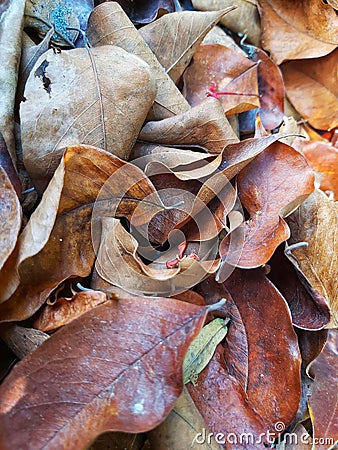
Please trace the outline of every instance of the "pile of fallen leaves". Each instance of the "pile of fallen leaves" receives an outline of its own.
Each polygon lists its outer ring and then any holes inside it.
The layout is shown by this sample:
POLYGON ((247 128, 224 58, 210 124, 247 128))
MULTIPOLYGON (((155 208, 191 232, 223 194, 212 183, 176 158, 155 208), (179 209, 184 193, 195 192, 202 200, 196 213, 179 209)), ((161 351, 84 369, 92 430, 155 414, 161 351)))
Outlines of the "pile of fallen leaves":
POLYGON ((0 197, 0 334, 1 338, 0 449, 156 449, 262 449, 276 445, 280 449, 332 449, 338 437, 336 418, 337 328, 337 197, 338 53, 337 0, 236 0, 236 8, 228 0, 154 1, 3 0, 0 4, 0 197))

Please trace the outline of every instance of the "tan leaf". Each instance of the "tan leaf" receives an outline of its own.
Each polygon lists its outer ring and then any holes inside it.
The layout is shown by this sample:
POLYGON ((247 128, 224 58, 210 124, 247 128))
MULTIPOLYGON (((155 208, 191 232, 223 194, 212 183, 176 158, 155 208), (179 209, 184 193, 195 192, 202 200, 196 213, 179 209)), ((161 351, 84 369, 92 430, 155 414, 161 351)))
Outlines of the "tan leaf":
POLYGON ((20 203, 18 197, 12 184, 4 169, 0 165, 0 227, 1 231, 0 238, 0 271, 14 249, 21 225, 21 219, 22 215, 20 203))
POLYGON ((78 276, 84 277, 90 274, 95 258, 94 248, 96 240, 100 242, 100 224, 98 218, 105 215, 114 215, 127 217, 130 221, 138 203, 152 194, 152 202, 145 202, 139 209, 138 220, 147 220, 155 213, 162 209, 162 204, 153 186, 140 169, 102 150, 88 146, 74 146, 67 149, 63 158, 44 194, 40 204, 34 212, 18 240, 16 248, 0 273, 0 318, 5 321, 23 320, 31 316, 44 302, 54 288, 67 278, 78 276), (92 217, 94 205, 97 215, 92 217), (124 199, 122 192, 129 194, 124 199))
POLYGON ((205 148, 210 153, 220 153, 227 144, 238 142, 238 138, 233 131, 224 114, 224 111, 220 102, 213 98, 206 98, 205 100, 185 113, 160 121, 149 122, 144 126, 139 135, 140 140, 167 145, 182 145, 197 146, 205 148))
POLYGON ((193 11, 186 11, 167 14, 154 22, 141 28, 140 33, 143 38, 153 52, 172 80, 177 84, 186 67, 188 66, 193 55, 209 30, 214 27, 225 14, 231 13, 235 6, 232 5, 220 11, 202 13, 193 11), (165 45, 162 44, 165 40, 165 45))
POLYGON ((318 291, 321 296, 325 298, 330 307, 332 316, 331 322, 327 326, 327 328, 333 328, 338 326, 338 251, 337 247, 338 213, 338 203, 329 200, 325 194, 318 189, 288 218, 288 223, 291 230, 291 237, 288 242, 290 246, 299 242, 307 242, 308 245, 294 249, 286 254, 298 270, 302 273, 312 289, 318 291))
MULTIPOLYGON (((157 90, 155 101, 150 118, 157 120, 173 116, 188 110, 189 106, 173 82, 167 74, 153 53, 149 48, 141 36, 118 3, 114 2, 107 2, 96 7, 89 17, 87 33, 90 44, 95 47, 109 44, 116 45, 133 54, 140 57, 149 64, 156 82, 157 90)), ((133 84, 133 80, 130 80, 130 89, 133 84)))
POLYGON ((324 4, 324 2, 315 0, 301 0, 296 2, 292 0, 257 0, 262 22, 262 44, 263 48, 271 53, 271 57, 278 64, 290 59, 315 58, 325 55, 333 51, 338 43, 337 24, 337 20, 335 12, 330 6, 324 4))
POLYGON ((49 335, 41 331, 36 329, 19 326, 15 324, 1 324, 0 331, 0 337, 19 359, 22 359, 30 353, 39 347, 45 340, 49 338, 49 335))
POLYGON ((11 0, 4 3, 4 11, 0 10, 0 45, 1 49, 0 58, 0 131, 4 137, 10 154, 14 162, 16 162, 16 153, 14 135, 14 105, 18 74, 21 51, 21 38, 24 21, 24 16, 25 0, 11 0))
POLYGON ((193 106, 198 104, 207 96, 209 88, 214 84, 215 91, 227 92, 229 94, 223 95, 219 95, 219 99, 226 113, 229 114, 239 113, 260 106, 258 94, 257 64, 239 54, 221 45, 213 44, 202 44, 195 54, 190 65, 186 70, 183 77, 184 81, 184 85, 183 92, 189 103, 193 106))
POLYGON ((237 0, 234 2, 231 0, 192 0, 193 6, 197 9, 205 11, 224 9, 234 4, 237 6, 237 9, 221 19, 221 24, 236 33, 246 34, 248 36, 248 40, 253 44, 258 46, 260 42, 260 35, 261 31, 260 26, 260 20, 257 8, 257 4, 256 0, 237 0))
POLYGON ((60 160, 65 147, 82 143, 102 148, 124 159, 128 159, 130 152, 154 99, 156 90, 149 66, 139 59, 120 48, 111 46, 104 46, 99 48, 87 49, 83 48, 55 53, 51 50, 40 57, 28 79, 25 91, 26 101, 22 103, 21 111, 22 141, 25 167, 40 189, 44 187, 53 174, 60 160))
POLYGON ((245 57, 247 56, 245 52, 240 48, 232 38, 228 35, 226 33, 220 26, 216 26, 210 30, 202 42, 202 44, 217 44, 222 45, 240 54, 245 57))
POLYGON ((311 125, 316 128, 325 130, 335 128, 338 124, 338 73, 337 69, 338 59, 338 50, 336 50, 325 57, 299 61, 292 61, 282 65, 282 70, 287 94, 294 107, 297 109, 304 119, 308 120, 311 125))

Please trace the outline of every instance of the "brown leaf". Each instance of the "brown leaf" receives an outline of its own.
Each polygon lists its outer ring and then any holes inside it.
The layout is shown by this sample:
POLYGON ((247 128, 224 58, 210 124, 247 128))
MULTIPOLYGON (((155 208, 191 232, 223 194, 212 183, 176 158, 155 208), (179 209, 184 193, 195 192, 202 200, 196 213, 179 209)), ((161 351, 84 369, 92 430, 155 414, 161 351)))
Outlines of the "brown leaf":
MULTIPOLYGON (((314 379, 314 375, 312 371, 310 366, 313 361, 319 356, 323 349, 326 343, 328 334, 328 329, 323 329, 315 332, 297 328, 295 328, 298 338, 299 346, 302 358, 302 366, 305 371, 308 381, 310 377, 314 379)), ((307 404, 307 398, 306 401, 307 404)))
POLYGON ((309 399, 309 405, 314 434, 314 439, 316 443, 316 449, 321 450, 325 450, 330 447, 334 448, 335 443, 337 446, 338 436, 337 409, 337 375, 338 371, 337 358, 337 330, 331 330, 329 334, 329 339, 323 351, 314 362, 311 367, 315 375, 315 381, 311 397, 309 399))
POLYGON ((240 200, 250 215, 250 219, 244 223, 245 235, 243 248, 238 248, 238 251, 232 254, 228 254, 229 237, 223 240, 220 246, 220 256, 229 264, 234 264, 239 267, 246 268, 253 268, 265 264, 271 257, 277 247, 291 235, 288 226, 282 217, 285 217, 297 208, 314 189, 314 178, 313 173, 302 155, 286 144, 274 143, 242 170, 238 178, 238 187, 240 200))
POLYGON ((232 114, 242 112, 260 106, 258 95, 257 68, 256 64, 238 53, 221 45, 213 44, 202 44, 195 54, 190 65, 186 70, 183 77, 184 81, 184 85, 183 92, 189 103, 193 106, 198 105, 207 95, 209 89, 214 82, 216 92, 218 91, 234 93, 230 95, 220 95, 219 99, 222 104, 224 111, 228 114, 232 114), (250 94, 249 96, 241 95, 243 94, 250 94))
MULTIPOLYGON (((209 364, 199 376, 197 386, 188 385, 191 396, 212 432, 233 433, 239 439, 241 433, 252 433, 255 438, 263 432, 266 439, 268 429, 275 437, 279 434, 274 425, 282 421, 286 427, 291 423, 297 411, 300 398, 300 356, 296 337, 291 322, 288 308, 282 296, 267 279, 261 269, 248 271, 236 269, 224 284, 217 284, 211 277, 199 285, 198 289, 208 304, 213 304, 220 293, 228 302, 217 315, 230 315, 231 320, 224 349, 219 345, 218 351, 209 364), (281 387, 287 385, 287 391, 281 387)), ((263 443, 256 443, 245 448, 252 449, 264 448, 263 443)), ((237 445, 231 446, 227 440, 227 448, 243 448, 237 445)))
POLYGON ((21 38, 24 22, 24 16, 25 0, 9 0, 6 2, 2 2, 0 12, 0 45, 1 49, 0 58, 0 130, 6 142, 9 152, 14 163, 16 162, 16 152, 14 134, 14 106, 21 50, 21 38))
POLYGON ((336 70, 338 59, 338 50, 336 50, 325 57, 318 59, 313 59, 298 61, 292 61, 282 65, 282 69, 287 95, 294 106, 299 112, 313 127, 324 130, 334 128, 338 125, 338 75, 336 70))
POLYGON ((34 329, 20 326, 13 324, 1 324, 0 329, 0 336, 1 338, 13 352, 18 358, 22 359, 40 346, 45 340, 49 338, 49 335, 39 330, 34 329))
POLYGON ((209 153, 220 153, 227 144, 238 142, 238 139, 227 120, 220 102, 213 98, 206 98, 205 100, 185 113, 160 121, 148 122, 142 129, 139 135, 138 139, 145 141, 167 145, 182 145, 197 146, 205 148, 209 153))
POLYGON ((338 43, 336 17, 335 11, 329 6, 320 1, 314 0, 302 0, 298 2, 291 0, 257 0, 262 22, 262 44, 263 48, 271 53, 272 58, 279 64, 288 59, 317 58, 333 51, 338 43))
POLYGON ((14 249, 21 225, 22 212, 18 197, 10 180, 4 168, 0 164, 0 226, 1 230, 0 239, 0 271, 14 249))
MULTIPOLYGON (((117 2, 108 2, 100 5, 95 8, 89 17, 87 33, 90 44, 95 47, 109 44, 116 45, 133 54, 140 57, 149 64, 156 82, 157 90, 155 101, 150 117, 153 120, 158 120, 182 113, 190 109, 188 104, 182 95, 156 58, 132 23, 117 2)), ((130 88, 133 86, 133 80, 129 80, 130 88)))
POLYGON ((103 434, 98 436, 88 449, 89 450, 145 450, 144 447, 145 435, 141 433, 136 434, 120 432, 107 432, 103 434))
POLYGON ((288 303, 292 317, 292 323, 298 327, 307 330, 318 330, 324 328, 330 321, 330 310, 326 301, 318 292, 316 294, 310 295, 299 279, 293 265, 285 255, 281 245, 275 252, 269 262, 271 268, 268 277, 274 284, 284 297, 288 303))
POLYGON ((157 195, 153 186, 142 172, 136 167, 102 150, 88 146, 74 146, 68 148, 38 207, 32 215, 19 239, 15 250, 0 273, 1 287, 0 319, 5 321, 23 320, 31 316, 44 302, 54 288, 67 278, 77 276, 84 277, 90 274, 95 258, 94 248, 98 248, 100 240, 100 217, 117 215, 131 219, 133 212, 143 199, 152 196, 153 202, 145 202, 139 209, 138 219, 150 217, 161 208, 161 202, 157 195), (128 197, 123 199, 123 193, 128 193, 128 197))
POLYGON ((325 194, 317 190, 288 218, 288 223, 291 230, 291 237, 287 243, 290 245, 305 241, 308 245, 290 250, 287 255, 296 268, 303 275, 301 279, 312 294, 315 289, 327 302, 331 311, 331 320, 327 327, 332 328, 337 327, 338 321, 338 267, 337 238, 337 225, 338 217, 337 212, 338 206, 337 202, 330 201, 325 194))
POLYGON ((1 449, 25 448, 28 441, 31 448, 58 448, 62 447, 85 448, 99 434, 109 430, 123 431, 131 433, 146 431, 158 425, 170 411, 182 389, 182 363, 187 348, 202 326, 208 309, 171 299, 134 298, 116 301, 109 301, 83 315, 57 332, 34 352, 18 364, 0 387, 0 399, 1 449))
POLYGON ((220 11, 202 13, 193 11, 186 11, 165 15, 153 23, 141 28, 140 33, 143 38, 173 81, 177 84, 184 71, 189 64, 193 55, 210 29, 214 27, 225 14, 229 13, 236 8, 232 5, 220 11), (165 46, 162 44, 165 39, 165 46))
POLYGON ((54 331, 64 325, 65 325, 96 306, 108 300, 107 295, 102 292, 91 290, 90 291, 80 292, 73 295, 73 297, 69 298, 62 297, 57 299, 54 303, 45 305, 39 312, 33 324, 33 328, 46 332, 54 331))
POLYGON ((89 49, 82 48, 56 53, 50 50, 39 59, 27 82, 25 92, 26 101, 22 103, 21 111, 22 142, 25 165, 29 174, 35 181, 38 188, 43 188, 52 176, 60 160, 65 147, 82 143, 102 148, 124 159, 128 159, 130 152, 154 99, 156 89, 148 66, 144 62, 120 48, 108 46, 89 49))
MULTIPOLYGON (((236 0, 237 9, 221 19, 221 24, 236 33, 246 34, 249 41, 255 45, 259 45, 261 32, 260 27, 260 20, 255 0, 250 1, 244 0, 236 0)), ((225 8, 234 4, 231 0, 215 0, 211 1, 207 0, 192 0, 194 7, 203 11, 210 10, 217 10, 225 8)))
MULTIPOLYGON (((211 443, 205 442, 201 445, 198 441, 198 436, 205 427, 203 419, 191 398, 186 388, 184 388, 173 409, 164 422, 154 429, 147 433, 151 448, 158 450, 179 450, 193 448, 198 444, 198 448, 202 450, 220 450, 220 446, 213 441, 211 443)), ((208 435, 209 430, 205 431, 208 435)))

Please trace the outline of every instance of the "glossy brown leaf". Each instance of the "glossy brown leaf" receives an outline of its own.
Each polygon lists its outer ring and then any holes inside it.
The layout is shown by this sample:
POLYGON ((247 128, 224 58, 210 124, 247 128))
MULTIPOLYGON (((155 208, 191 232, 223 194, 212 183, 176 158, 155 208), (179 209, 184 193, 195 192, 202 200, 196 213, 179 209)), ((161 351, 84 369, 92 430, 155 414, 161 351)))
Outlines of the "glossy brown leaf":
POLYGON ((86 448, 97 435, 109 430, 123 431, 132 433, 145 431, 159 424, 170 411, 182 389, 182 364, 184 355, 191 341, 202 326, 208 309, 171 299, 134 298, 110 301, 98 306, 58 331, 35 351, 18 364, 0 387, 0 422, 2 431, 0 439, 2 449, 22 448, 39 449, 44 447, 53 448, 86 448))
POLYGON ((111 46, 104 46, 99 48, 87 49, 83 48, 55 53, 51 49, 38 60, 27 82, 24 94, 26 98, 21 107, 22 142, 25 165, 29 174, 36 182, 37 187, 43 188, 52 176, 61 158, 64 148, 69 145, 84 144, 97 146, 127 160, 155 96, 156 88, 148 65, 139 59, 120 48, 111 46))
POLYGON ((338 349, 337 348, 337 330, 331 330, 329 334, 329 339, 323 351, 314 362, 311 367, 315 375, 315 380, 311 397, 309 399, 309 405, 313 428, 315 441, 317 442, 316 449, 323 450, 330 448, 335 444, 337 445, 338 437, 337 406, 337 375, 338 371, 337 358, 338 349))
POLYGON ((160 121, 148 122, 142 129, 139 135, 138 139, 145 141, 167 145, 174 145, 178 146, 183 145, 204 147, 210 153, 220 153, 227 144, 238 142, 238 139, 227 120, 220 102, 213 98, 207 98, 198 105, 192 108, 188 111, 179 115, 160 121))
POLYGON ((265 264, 270 258, 279 244, 288 239, 290 235, 290 230, 283 218, 295 210, 314 189, 314 178, 313 173, 303 156, 288 145, 280 143, 274 143, 260 155, 255 158, 246 168, 242 170, 238 178, 239 198, 251 217, 244 225, 245 231, 244 247, 238 249, 239 254, 228 254, 228 237, 221 243, 220 250, 221 257, 230 265, 234 261, 237 266, 244 268, 252 268, 265 264))
MULTIPOLYGON (((300 398, 300 357, 296 336, 294 332, 285 300, 265 276, 262 270, 247 271, 236 269, 224 284, 218 284, 211 278, 200 284, 198 290, 205 298, 207 303, 213 303, 220 293, 228 301, 218 314, 230 315, 231 320, 225 347, 219 346, 218 351, 203 372, 199 375, 197 387, 189 385, 189 392, 211 431, 225 433, 234 433, 238 439, 240 434, 246 432, 257 436, 268 431, 277 435, 275 424, 282 421, 286 427, 291 423, 297 411, 300 398)), ((263 442, 245 447, 251 449, 264 449, 263 442)), ((239 448, 238 444, 231 447, 231 442, 227 442, 227 448, 239 448)))
POLYGON ((191 0, 195 8, 205 11, 209 10, 217 10, 225 8, 236 3, 237 9, 232 12, 228 15, 224 16, 221 20, 222 25, 236 33, 246 34, 248 36, 248 40, 255 45, 259 45, 261 29, 260 28, 260 21, 256 3, 256 1, 239 0, 234 3, 232 0, 215 0, 211 1, 207 0, 191 0))
POLYGON ((287 94, 290 100, 299 113, 315 128, 324 130, 334 128, 338 125, 338 75, 336 70, 338 59, 338 50, 336 50, 323 58, 288 62, 282 66, 282 70, 287 94))
POLYGON ((308 244, 291 250, 287 254, 290 259, 295 266, 301 273, 301 279, 310 292, 314 290, 318 292, 327 302, 331 311, 331 320, 327 327, 332 328, 337 327, 338 321, 338 264, 337 241, 338 203, 330 200, 323 192, 316 190, 290 217, 288 221, 291 231, 291 237, 288 242, 289 246, 300 242, 305 242, 308 244))
POLYGON ((258 5, 262 23, 262 45, 264 49, 270 52, 273 59, 279 64, 286 60, 309 58, 316 58, 327 54, 333 51, 338 43, 336 16, 335 12, 332 8, 321 1, 313 0, 303 0, 296 2, 292 0, 258 0, 258 5))
POLYGON ((202 13, 193 11, 185 11, 167 15, 162 17, 153 23, 144 27, 140 30, 140 34, 153 52, 172 80, 177 83, 187 66, 188 66, 193 55, 210 29, 215 26, 224 15, 231 12, 236 7, 231 6, 220 11, 202 13), (162 39, 166 42, 164 46, 162 39))
POLYGON ((14 163, 16 162, 16 154, 14 134, 14 105, 19 66, 21 50, 21 38, 24 22, 24 16, 25 0, 10 0, 5 2, 1 2, 0 17, 0 45, 1 49, 0 58, 0 130, 6 142, 9 152, 14 163))
POLYGON ((193 106, 197 105, 207 96, 209 88, 214 84, 216 92, 219 91, 233 93, 232 95, 220 95, 219 99, 226 113, 231 114, 242 112, 260 106, 258 95, 257 68, 256 64, 238 53, 221 45, 213 44, 202 44, 196 52, 190 65, 186 70, 183 77, 184 81, 184 87, 183 92, 189 103, 193 106), (241 94, 251 94, 247 96, 241 94))
POLYGON ((54 288, 67 278, 77 276, 84 277, 90 274, 95 258, 95 240, 100 241, 100 230, 93 225, 99 224, 92 215, 95 200, 95 211, 102 216, 113 215, 130 217, 137 206, 146 196, 152 195, 153 203, 149 202, 138 208, 145 218, 150 217, 161 208, 161 201, 156 195, 153 185, 138 168, 102 150, 88 146, 75 146, 68 148, 38 207, 33 214, 20 237, 13 253, 0 273, 1 289, 0 320, 22 320, 31 316, 44 302, 54 288), (130 195, 122 201, 121 195, 122 189, 130 195), (91 231, 91 218, 94 221, 91 231))
MULTIPOLYGON (((162 66, 120 6, 115 2, 107 2, 96 7, 89 17, 87 33, 89 41, 93 47, 111 44, 116 45, 133 54, 140 57, 149 64, 156 82, 157 90, 155 101, 150 117, 155 120, 166 118, 181 113, 190 109, 188 104, 169 76, 164 71, 162 66)), ((133 85, 132 79, 129 87, 133 85)))
POLYGON ((75 294, 70 298, 60 297, 53 303, 45 305, 43 307, 38 313, 33 325, 35 329, 47 332, 53 331, 65 325, 86 312, 92 309, 96 306, 108 300, 107 295, 99 291, 89 290, 91 291, 79 292, 75 294))
POLYGON ((0 227, 1 231, 0 238, 0 271, 14 249, 21 225, 21 221, 22 215, 20 203, 18 197, 10 180, 5 171, 0 164, 0 227))

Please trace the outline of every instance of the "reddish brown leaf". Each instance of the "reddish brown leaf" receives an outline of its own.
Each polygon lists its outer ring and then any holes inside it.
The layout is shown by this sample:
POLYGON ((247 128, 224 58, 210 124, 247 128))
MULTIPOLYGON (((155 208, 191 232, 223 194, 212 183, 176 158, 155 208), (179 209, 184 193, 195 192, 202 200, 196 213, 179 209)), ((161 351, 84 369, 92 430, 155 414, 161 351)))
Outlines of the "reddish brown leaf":
POLYGON ((236 52, 221 45, 213 44, 202 44, 195 54, 190 65, 186 70, 183 77, 184 81, 184 87, 183 92, 189 103, 193 106, 197 105, 207 96, 209 88, 214 84, 216 91, 226 91, 235 94, 231 95, 220 95, 219 99, 226 113, 239 113, 260 106, 258 95, 257 70, 257 65, 253 62, 236 52), (241 94, 251 94, 247 96, 241 94), (234 95, 238 93, 242 95, 234 95))
POLYGON ((335 128, 338 124, 338 76, 336 68, 338 61, 338 50, 336 50, 323 58, 298 61, 292 61, 282 65, 282 69, 285 85, 287 95, 294 106, 304 119, 308 120, 311 125, 316 128, 325 130, 335 128))
POLYGON ((20 231, 22 214, 19 199, 9 178, 4 168, 0 164, 0 227, 1 231, 0 238, 0 271, 14 249, 16 244, 17 237, 20 231))
POLYGON ((263 48, 271 53, 273 59, 279 64, 284 61, 290 59, 313 58, 325 55, 333 51, 338 43, 336 17, 335 11, 323 2, 315 0, 302 0, 295 2, 292 0, 258 0, 258 4, 262 22, 262 44, 263 48))
POLYGON ((314 362, 311 367, 315 375, 315 381, 311 397, 309 399, 309 405, 316 445, 316 449, 321 450, 326 450, 338 442, 338 435, 337 406, 338 401, 337 394, 337 375, 338 371, 337 358, 338 351, 337 346, 337 330, 332 330, 329 334, 329 339, 323 351, 314 362))
POLYGON ((64 327, 16 366, 0 388, 0 421, 2 433, 0 439, 2 449, 24 448, 85 448, 100 433, 110 430, 136 433, 148 430, 159 424, 170 411, 182 389, 182 363, 187 348, 203 324, 208 309, 171 299, 134 298, 105 302, 64 327))
POLYGON ((45 305, 36 318, 33 324, 34 328, 46 332, 53 331, 65 325, 96 306, 108 300, 107 295, 102 292, 91 290, 92 291, 79 292, 73 295, 73 297, 69 298, 62 297, 57 299, 54 303, 45 305))
MULTIPOLYGON (((210 278, 199 286, 199 290, 208 303, 213 303, 221 292, 227 300, 226 306, 222 308, 222 314, 230 314, 231 320, 224 350, 219 346, 217 353, 203 372, 198 376, 198 386, 188 385, 192 397, 212 432, 233 433, 239 439, 240 434, 251 432, 257 440, 261 432, 267 438, 267 431, 277 436, 278 432, 274 425, 282 421, 286 427, 291 423, 297 411, 300 398, 300 358, 296 336, 293 330, 288 309, 284 299, 266 278, 262 270, 246 271, 237 269, 225 283, 219 285, 210 278), (234 303, 238 312, 232 308, 234 303)), ((263 443, 256 443, 245 448, 254 449, 264 448, 263 443)), ((227 441, 227 448, 240 448, 237 440, 237 446, 227 441)))
POLYGON ((238 189, 241 202, 250 215, 250 219, 243 225, 245 229, 245 240, 243 248, 238 249, 239 254, 228 254, 229 237, 222 241, 220 248, 221 257, 229 264, 233 262, 238 266, 244 268, 251 268, 260 266, 268 261, 280 243, 286 240, 290 235, 289 229, 283 218, 292 212, 314 189, 314 178, 313 173, 303 156, 288 145, 280 143, 274 143, 260 155, 255 158, 247 167, 242 170, 238 178, 238 189))

